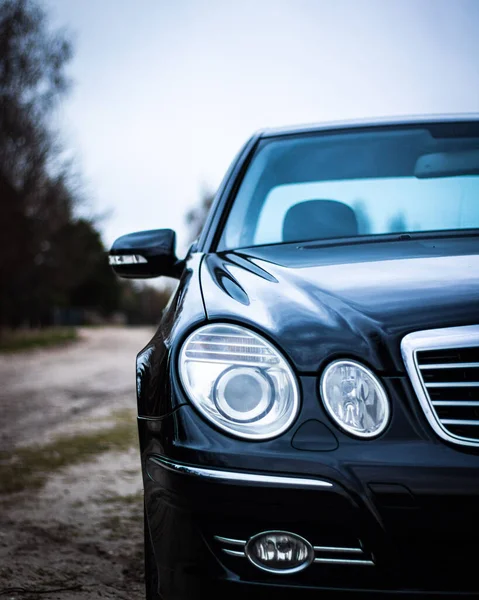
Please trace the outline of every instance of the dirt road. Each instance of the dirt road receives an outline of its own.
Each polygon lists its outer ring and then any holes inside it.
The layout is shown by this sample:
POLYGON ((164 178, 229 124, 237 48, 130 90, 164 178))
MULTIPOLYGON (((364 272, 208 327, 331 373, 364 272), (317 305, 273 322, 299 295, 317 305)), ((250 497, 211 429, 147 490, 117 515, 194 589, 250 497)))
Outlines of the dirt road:
POLYGON ((139 600, 143 598, 142 519, 143 514, 138 450, 136 444, 134 356, 151 337, 152 329, 93 328, 81 330, 79 341, 59 348, 0 356, 0 596, 13 600, 31 600, 39 597, 52 600, 109 599, 139 600))

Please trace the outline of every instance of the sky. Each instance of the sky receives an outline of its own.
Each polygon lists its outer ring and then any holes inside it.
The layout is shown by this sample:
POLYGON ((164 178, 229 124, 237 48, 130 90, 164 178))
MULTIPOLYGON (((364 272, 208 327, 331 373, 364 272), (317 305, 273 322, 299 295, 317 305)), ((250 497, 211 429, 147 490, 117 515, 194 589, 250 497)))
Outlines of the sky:
POLYGON ((184 214, 198 203, 203 189, 216 189, 232 159, 254 131, 267 127, 334 120, 414 114, 479 112, 479 0, 44 0, 54 27, 64 27, 74 42, 75 55, 67 70, 74 83, 57 116, 64 142, 76 158, 88 199, 96 213, 107 215, 100 223, 107 248, 119 235, 144 229, 171 228, 178 232, 178 254, 184 254, 189 240, 184 214))

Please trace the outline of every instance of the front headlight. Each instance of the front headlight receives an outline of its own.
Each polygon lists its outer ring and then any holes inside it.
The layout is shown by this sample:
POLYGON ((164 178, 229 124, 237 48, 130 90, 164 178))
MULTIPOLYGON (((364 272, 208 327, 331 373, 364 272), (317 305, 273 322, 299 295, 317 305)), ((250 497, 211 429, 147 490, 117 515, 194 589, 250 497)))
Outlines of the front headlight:
POLYGON ((354 361, 348 360, 337 360, 329 365, 325 370, 321 378, 320 389, 324 405, 332 419, 345 431, 357 437, 366 438, 374 437, 383 432, 389 422, 390 412, 390 406, 385 390, 374 373, 364 366, 354 361))
POLYGON ((262 440, 277 436, 289 428, 297 415, 299 407, 299 395, 297 381, 289 365, 276 348, 257 334, 241 326, 224 324, 210 324, 202 327, 191 334, 183 344, 179 359, 179 372, 181 381, 191 401, 206 418, 222 429, 238 437, 262 440))

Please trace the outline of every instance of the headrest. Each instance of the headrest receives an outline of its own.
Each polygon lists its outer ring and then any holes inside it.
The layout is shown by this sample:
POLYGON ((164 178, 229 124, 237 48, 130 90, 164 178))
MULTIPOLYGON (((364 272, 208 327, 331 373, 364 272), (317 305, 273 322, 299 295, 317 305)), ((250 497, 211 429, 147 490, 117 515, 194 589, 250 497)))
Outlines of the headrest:
POLYGON ((358 224, 354 210, 342 202, 331 200, 307 200, 294 205, 287 211, 283 223, 283 242, 316 240, 340 237, 356 236, 358 232, 358 224))

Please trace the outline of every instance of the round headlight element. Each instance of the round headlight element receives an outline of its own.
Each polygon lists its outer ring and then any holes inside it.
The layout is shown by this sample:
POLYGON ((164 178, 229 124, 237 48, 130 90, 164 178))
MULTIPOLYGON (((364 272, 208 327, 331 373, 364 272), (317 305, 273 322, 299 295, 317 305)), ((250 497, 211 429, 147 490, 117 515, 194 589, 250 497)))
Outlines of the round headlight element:
POLYGON ((208 420, 224 430, 238 437, 255 440, 263 440, 278 436, 291 426, 299 411, 299 397, 298 384, 290 366, 278 350, 262 337, 242 326, 225 324, 211 324, 199 328, 188 337, 181 348, 179 359, 179 372, 181 381, 189 398, 194 405, 208 420))
POLYGON ((224 372, 217 381, 215 399, 219 410, 229 419, 242 422, 254 421, 269 410, 273 395, 273 387, 261 370, 244 367, 232 367, 224 372))
POLYGON ((325 407, 331 418, 346 432, 354 436, 362 438, 370 438, 375 437, 382 433, 388 424, 390 415, 390 405, 385 391, 380 381, 370 369, 352 360, 336 360, 325 369, 321 378, 320 387, 321 396, 325 407))

